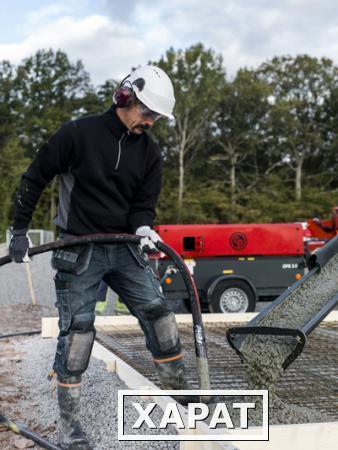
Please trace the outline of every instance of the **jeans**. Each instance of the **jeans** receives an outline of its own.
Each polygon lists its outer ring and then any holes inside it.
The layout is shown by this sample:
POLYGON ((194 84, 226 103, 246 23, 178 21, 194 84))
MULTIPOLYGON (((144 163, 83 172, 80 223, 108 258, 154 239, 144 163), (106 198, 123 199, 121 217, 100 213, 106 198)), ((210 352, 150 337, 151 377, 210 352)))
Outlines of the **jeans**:
POLYGON ((147 258, 141 251, 137 244, 103 244, 91 243, 81 247, 76 255, 71 253, 74 248, 53 251, 52 266, 57 269, 55 280, 57 304, 59 312, 59 335, 54 367, 59 376, 63 377, 81 374, 86 370, 95 333, 94 325, 97 294, 97 289, 102 279, 118 294, 133 315, 137 318, 145 336, 146 346, 155 358, 166 358, 179 355, 181 351, 181 346, 175 317, 164 296, 158 279, 149 265, 147 258), (72 355, 83 361, 68 362, 72 355), (75 371, 69 370, 70 365, 76 367, 75 371))

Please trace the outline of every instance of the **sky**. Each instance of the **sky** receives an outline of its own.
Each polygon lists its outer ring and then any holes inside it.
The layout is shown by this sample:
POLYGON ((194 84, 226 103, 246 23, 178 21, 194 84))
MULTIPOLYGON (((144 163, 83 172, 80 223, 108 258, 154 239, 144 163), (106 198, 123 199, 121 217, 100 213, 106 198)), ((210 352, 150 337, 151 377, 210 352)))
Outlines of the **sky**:
POLYGON ((212 48, 216 54, 222 54, 228 78, 232 78, 240 67, 254 68, 274 56, 305 54, 317 57, 328 57, 338 64, 338 0, 161 0, 60 0, 0 0, 0 61, 5 59, 18 65, 23 59, 32 55, 40 48, 60 49, 66 52, 72 62, 81 59, 95 86, 109 79, 119 80, 129 73, 131 68, 158 60, 171 46, 175 49, 185 49, 201 41, 206 48, 212 48))

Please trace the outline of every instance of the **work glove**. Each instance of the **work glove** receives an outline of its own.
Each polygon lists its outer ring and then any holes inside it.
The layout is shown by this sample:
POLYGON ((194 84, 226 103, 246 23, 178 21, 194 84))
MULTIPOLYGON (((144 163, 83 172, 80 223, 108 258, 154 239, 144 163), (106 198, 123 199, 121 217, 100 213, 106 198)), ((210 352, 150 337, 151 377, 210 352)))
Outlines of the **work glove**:
POLYGON ((30 259, 28 255, 28 251, 29 247, 32 247, 32 243, 27 233, 28 229, 16 230, 10 228, 11 238, 9 248, 9 254, 15 262, 20 263, 26 263, 30 261, 30 259))
POLYGON ((160 236, 152 229, 148 226, 141 226, 143 227, 139 227, 136 231, 135 234, 139 236, 143 236, 143 237, 140 241, 140 247, 142 251, 152 253, 157 253, 158 251, 155 245, 158 241, 163 242, 160 236))

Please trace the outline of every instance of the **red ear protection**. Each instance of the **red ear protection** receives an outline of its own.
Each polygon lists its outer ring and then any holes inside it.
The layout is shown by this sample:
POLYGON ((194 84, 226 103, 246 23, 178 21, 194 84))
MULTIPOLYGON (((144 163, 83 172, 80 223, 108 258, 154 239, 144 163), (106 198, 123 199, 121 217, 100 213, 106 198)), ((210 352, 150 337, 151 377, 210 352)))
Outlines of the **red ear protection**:
POLYGON ((117 107, 121 108, 126 107, 130 104, 133 97, 133 89, 130 87, 125 85, 117 88, 114 94, 113 99, 117 107))
POLYGON ((143 89, 145 82, 143 78, 138 78, 131 84, 128 78, 131 76, 129 75, 123 79, 119 87, 115 91, 113 96, 113 100, 117 107, 123 108, 129 106, 133 98, 134 94, 133 85, 135 85, 139 90, 139 91, 143 89), (129 85, 124 84, 129 82, 129 85))

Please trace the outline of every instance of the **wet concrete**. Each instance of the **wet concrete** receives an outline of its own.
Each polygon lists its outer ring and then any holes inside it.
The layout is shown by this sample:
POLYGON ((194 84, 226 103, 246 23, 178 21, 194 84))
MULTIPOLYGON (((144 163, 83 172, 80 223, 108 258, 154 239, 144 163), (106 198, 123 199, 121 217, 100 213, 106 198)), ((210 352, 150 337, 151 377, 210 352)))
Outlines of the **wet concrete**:
MULTIPOLYGON (((287 405, 276 395, 275 388, 276 383, 283 374, 283 363, 288 355, 295 349, 295 342, 294 338, 275 336, 251 336, 246 338, 241 345, 241 349, 245 362, 249 385, 256 389, 268 389, 270 396, 270 409, 269 413, 270 421, 277 423, 321 422, 326 420, 322 413, 318 413, 305 407, 301 407, 288 403, 287 405)), ((320 310, 338 291, 338 254, 327 263, 320 273, 317 273, 303 284, 284 301, 254 325, 260 326, 269 326, 293 328, 300 329, 314 317, 320 310)))
POLYGON ((301 328, 338 292, 338 254, 325 265, 321 272, 316 274, 289 296, 281 305, 271 312, 257 324, 264 326, 275 326, 295 328, 301 328))

